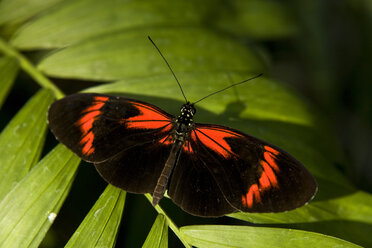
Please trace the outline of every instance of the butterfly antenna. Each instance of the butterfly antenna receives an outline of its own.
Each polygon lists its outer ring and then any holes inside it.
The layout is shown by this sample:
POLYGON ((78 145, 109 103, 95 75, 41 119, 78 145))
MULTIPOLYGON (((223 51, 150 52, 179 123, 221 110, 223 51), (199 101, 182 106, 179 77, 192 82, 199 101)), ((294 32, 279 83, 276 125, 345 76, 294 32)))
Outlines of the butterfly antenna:
POLYGON ((173 75, 179 86, 183 96, 186 102, 188 102, 188 101, 179 82, 179 81, 171 67, 165 58, 160 50, 154 42, 150 37, 149 35, 148 38, 150 41, 154 46, 157 50, 167 65, 173 75))
POLYGON ((259 74, 251 78, 245 80, 241 82, 233 84, 229 86, 217 91, 210 94, 204 97, 193 103, 194 104, 195 104, 211 96, 221 92, 237 85, 239 85, 251 80, 255 79, 263 75, 262 73, 259 74))

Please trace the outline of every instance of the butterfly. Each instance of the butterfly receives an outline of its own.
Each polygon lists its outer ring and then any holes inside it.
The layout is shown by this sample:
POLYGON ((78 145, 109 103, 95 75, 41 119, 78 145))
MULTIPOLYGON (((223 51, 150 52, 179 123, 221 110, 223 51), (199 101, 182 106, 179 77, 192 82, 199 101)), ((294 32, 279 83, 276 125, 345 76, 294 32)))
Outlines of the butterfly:
MULTIPOLYGON (((196 113, 195 103, 187 102, 181 106, 179 116, 174 116, 152 104, 129 98, 91 93, 81 93, 68 96, 55 102, 50 106, 48 114, 49 127, 58 140, 84 160, 93 163, 99 174, 109 183, 131 193, 152 193, 154 206, 159 203, 166 191, 175 204, 185 211, 193 215, 207 217, 216 217, 235 212, 281 212, 297 208, 312 200, 317 190, 317 183, 313 176, 298 160, 279 148, 235 129, 219 125, 195 123, 192 119, 196 113)), ((178 80, 167 62, 177 81, 178 80)))

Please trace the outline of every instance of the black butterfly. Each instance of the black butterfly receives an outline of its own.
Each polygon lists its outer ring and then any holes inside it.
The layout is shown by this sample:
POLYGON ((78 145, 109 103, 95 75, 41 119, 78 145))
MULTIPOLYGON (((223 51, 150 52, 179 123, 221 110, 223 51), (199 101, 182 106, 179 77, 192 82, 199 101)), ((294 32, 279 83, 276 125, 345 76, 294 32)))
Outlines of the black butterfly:
POLYGON ((302 206, 313 198, 317 189, 317 184, 314 178, 302 164, 286 152, 272 145, 234 129, 218 125, 194 123, 193 118, 196 111, 193 103, 187 102, 181 107, 180 115, 176 117, 151 104, 132 99, 99 94, 87 93, 70 95, 52 104, 49 110, 48 120, 50 128, 59 141, 64 144, 84 160, 94 163, 97 170, 107 182, 131 193, 153 193, 153 205, 157 205, 167 189, 171 199, 186 212, 199 216, 220 216, 238 211, 249 212, 278 212, 290 210, 302 206))

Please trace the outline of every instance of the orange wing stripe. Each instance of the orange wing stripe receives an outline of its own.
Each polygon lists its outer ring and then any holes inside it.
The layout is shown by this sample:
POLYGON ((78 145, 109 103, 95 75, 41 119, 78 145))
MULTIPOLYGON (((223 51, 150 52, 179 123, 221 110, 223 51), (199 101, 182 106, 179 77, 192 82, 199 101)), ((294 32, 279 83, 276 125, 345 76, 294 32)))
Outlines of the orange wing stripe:
POLYGON ((264 158, 269 165, 276 171, 278 172, 279 170, 279 168, 274 159, 275 158, 274 155, 268 152, 264 152, 264 158))
POLYGON ((259 180, 260 188, 263 188, 261 189, 266 190, 270 188, 271 186, 270 180, 269 179, 266 173, 264 172, 263 171, 259 180))
POLYGON ((102 96, 96 96, 95 99, 95 101, 98 101, 96 102, 100 101, 104 103, 105 102, 108 100, 108 97, 102 96))
POLYGON ((86 155, 91 155, 94 151, 93 143, 94 137, 94 136, 93 132, 89 132, 83 139, 81 139, 80 143, 82 146, 83 144, 82 153, 86 155))
POLYGON ((92 127, 96 117, 100 114, 100 111, 92 111, 94 112, 90 112, 81 117, 76 123, 76 125, 80 126, 80 128, 83 134, 85 134, 89 132, 89 131, 92 127))
MULTIPOLYGON (((83 110, 82 112, 85 113, 93 111, 101 110, 99 109, 102 108, 104 104, 104 102, 94 102, 95 104, 83 110)), ((96 101, 96 98, 95 99, 96 101)))
POLYGON ((223 130, 221 130, 213 128, 200 128, 200 127, 195 130, 201 134, 197 136, 196 131, 192 132, 191 138, 196 141, 198 139, 206 146, 226 158, 230 157, 233 152, 231 149, 230 145, 226 142, 225 138, 230 137, 238 137, 238 134, 227 132, 223 130))
POLYGON ((261 202, 261 199, 259 189, 257 184, 253 184, 250 188, 246 195, 245 201, 244 199, 243 202, 243 206, 245 202, 246 204, 246 206, 250 208, 254 206, 253 205, 254 202, 259 203, 261 202))
POLYGON ((271 147, 267 146, 264 146, 264 148, 265 150, 270 152, 275 155, 278 155, 279 153, 279 152, 271 147))
POLYGON ((79 142, 82 147, 83 145, 82 152, 85 155, 91 155, 94 151, 93 143, 94 139, 94 134, 92 131, 93 124, 94 122, 98 117, 101 113, 100 109, 104 106, 105 103, 108 99, 108 97, 96 96, 93 101, 92 105, 83 110, 83 111, 80 113, 85 114, 74 124, 80 128, 82 134, 80 142, 79 142))
POLYGON ((274 172, 267 162, 262 160, 260 163, 261 164, 263 169, 261 173, 261 177, 259 179, 259 186, 256 184, 251 185, 249 189, 246 194, 247 195, 242 195, 242 205, 249 208, 252 208, 254 203, 259 203, 261 202, 261 198, 260 193, 265 191, 271 188, 272 187, 278 187, 278 183, 277 178, 274 172))
POLYGON ((127 125, 128 128, 143 129, 156 129, 161 128, 168 124, 169 124, 170 120, 168 117, 160 113, 155 109, 149 106, 139 103, 133 103, 136 108, 140 111, 140 114, 136 116, 128 118, 128 119, 122 121, 127 125))
POLYGON ((273 187, 277 187, 278 186, 278 182, 275 174, 271 168, 268 164, 268 163, 264 161, 260 161, 261 165, 262 165, 264 169, 265 170, 261 173, 266 174, 270 182, 273 187))

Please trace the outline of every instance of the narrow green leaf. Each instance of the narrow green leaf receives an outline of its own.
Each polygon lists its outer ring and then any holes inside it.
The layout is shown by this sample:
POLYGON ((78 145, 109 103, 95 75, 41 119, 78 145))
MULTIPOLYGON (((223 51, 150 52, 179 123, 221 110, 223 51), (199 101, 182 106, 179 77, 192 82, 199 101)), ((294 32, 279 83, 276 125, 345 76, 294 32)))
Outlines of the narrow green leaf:
POLYGON ((38 247, 47 230, 53 222, 69 190, 75 175, 80 159, 62 145, 59 145, 40 161, 6 196, 0 203, 0 247, 38 247))
POLYGON ((124 207, 126 193, 123 191, 109 184, 106 189, 95 204, 73 235, 65 247, 114 247, 117 233, 121 219, 124 207))
MULTIPOLYGON (((191 248, 191 247, 185 240, 180 233, 179 229, 175 223, 170 218, 158 204, 154 207, 156 211, 166 219, 167 225, 173 232, 178 238, 181 241, 185 248, 191 248)), ((152 196, 148 193, 144 195, 149 201, 151 204, 152 200, 152 196)), ((167 197, 168 197, 166 193, 165 195, 167 197)))
POLYGON ((163 215, 159 214, 156 219, 142 247, 157 248, 157 247, 166 248, 168 247, 168 226, 165 218, 163 215))
POLYGON ((0 36, 0 51, 7 55, 16 59, 19 63, 23 71, 24 71, 32 78, 42 87, 44 88, 51 89, 54 93, 57 98, 61 98, 64 94, 43 74, 38 70, 35 67, 31 61, 11 46, 3 39, 0 36))
POLYGON ((360 247, 360 246, 354 244, 337 238, 316 233, 297 230, 261 227, 235 226, 190 226, 182 227, 181 232, 187 241, 194 246, 201 248, 206 247, 210 248, 215 247, 221 248, 224 247, 242 247, 268 248, 273 247, 277 248, 282 247, 320 247, 324 248, 343 247, 347 248, 360 247))
POLYGON ((19 66, 16 60, 8 57, 0 57, 0 107, 1 109, 2 105, 6 98, 10 90, 16 76, 18 74, 19 66))
POLYGON ((12 39, 12 45, 24 49, 40 49, 64 47, 89 38, 94 36, 107 34, 121 30, 137 29, 146 26, 163 26, 171 24, 173 26, 187 26, 199 24, 210 14, 213 4, 216 0, 205 0, 201 2, 196 0, 180 1, 157 0, 125 1, 107 0, 103 1, 97 0, 81 0, 79 1, 65 1, 52 11, 33 20, 26 24, 12 39))
POLYGON ((62 0, 2 0, 0 3, 0 24, 9 23, 18 23, 26 20, 62 0))
POLYGON ((27 174, 32 166, 36 164, 40 157, 45 138, 47 122, 46 119, 46 113, 49 106, 53 100, 53 95, 51 91, 47 90, 41 90, 23 107, 6 127, 0 135, 0 200, 27 174))
MULTIPOLYGON (((49 212, 52 213, 49 215, 47 219, 45 219, 41 226, 39 230, 35 235, 32 241, 29 246, 30 247, 39 247, 43 240, 50 227, 53 223, 54 219, 57 215, 65 200, 70 191, 71 186, 74 180, 70 180, 69 184, 65 186, 63 194, 60 195, 53 209, 54 210, 49 212)), ((76 162, 77 164, 80 162, 76 162)))
POLYGON ((149 28, 105 35, 86 41, 51 54, 39 63, 38 68, 50 76, 99 80, 113 80, 131 77, 143 77, 163 74, 170 75, 169 71, 156 50, 147 38, 149 34, 162 50, 176 72, 189 71, 225 71, 229 70, 246 71, 262 71, 261 63, 253 52, 245 46, 233 40, 202 28, 164 28, 158 29, 149 28))

